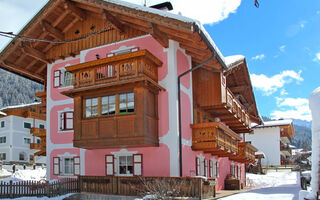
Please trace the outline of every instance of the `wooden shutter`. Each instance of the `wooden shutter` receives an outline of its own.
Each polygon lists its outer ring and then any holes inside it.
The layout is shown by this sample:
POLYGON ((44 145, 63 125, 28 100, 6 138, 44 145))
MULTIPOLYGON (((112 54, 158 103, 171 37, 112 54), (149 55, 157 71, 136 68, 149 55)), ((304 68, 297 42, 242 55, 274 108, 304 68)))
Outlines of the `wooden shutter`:
POLYGON ((65 112, 65 121, 64 119, 65 123, 65 130, 73 130, 73 112, 65 112))
POLYGON ((64 112, 60 114, 60 130, 65 130, 65 113, 64 112))
POLYGON ((208 177, 208 161, 206 158, 204 161, 204 176, 207 177, 208 177))
POLYGON ((143 159, 142 154, 134 154, 133 157, 133 175, 136 176, 142 176, 143 170, 143 159))
POLYGON ((209 177, 213 177, 213 161, 211 160, 209 160, 209 177))
POLYGON ((106 175, 110 175, 113 176, 114 174, 114 156, 112 155, 106 155, 105 160, 106 158, 106 175))
POLYGON ((199 176, 200 174, 200 160, 197 156, 196 158, 196 175, 199 176))
POLYGON ((60 158, 58 157, 53 157, 53 174, 55 175, 59 175, 60 173, 60 158))
POLYGON ((76 157, 74 157, 74 175, 80 175, 80 157, 78 156, 76 157))
POLYGON ((220 177, 219 176, 219 164, 217 160, 216 162, 216 178, 220 177))
POLYGON ((55 70, 54 72, 53 87, 56 88, 61 86, 61 71, 59 70, 55 70))

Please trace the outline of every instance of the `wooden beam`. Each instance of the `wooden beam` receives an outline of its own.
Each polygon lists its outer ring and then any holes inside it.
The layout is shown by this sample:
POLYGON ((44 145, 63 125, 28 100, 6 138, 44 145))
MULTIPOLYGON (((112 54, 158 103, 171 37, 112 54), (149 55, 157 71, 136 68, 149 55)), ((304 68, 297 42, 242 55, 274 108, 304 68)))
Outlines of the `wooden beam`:
POLYGON ((27 65, 26 65, 25 69, 28 69, 35 64, 37 64, 35 63, 39 61, 36 59, 35 59, 32 61, 27 65))
POLYGON ((101 9, 101 13, 103 17, 104 20, 110 23, 111 23, 111 24, 115 29, 119 30, 120 34, 124 34, 126 32, 125 30, 125 26, 113 15, 109 12, 103 9, 101 9))
POLYGON ((86 14, 83 10, 78 7, 73 3, 68 0, 62 0, 64 4, 64 8, 67 10, 70 10, 72 13, 74 15, 82 21, 84 21, 86 18, 86 14))
POLYGON ((50 62, 46 59, 46 58, 45 54, 44 54, 38 50, 30 47, 28 46, 24 46, 23 48, 22 46, 22 51, 29 56, 30 56, 47 64, 50 62))
POLYGON ((230 90, 234 93, 241 93, 241 92, 249 89, 251 87, 248 85, 239 85, 237 86, 229 87, 230 90))
POLYGON ((41 73, 47 66, 47 64, 44 64, 36 70, 36 73, 41 73))
POLYGON ((28 77, 32 79, 36 80, 43 83, 45 78, 46 77, 43 77, 38 74, 29 72, 25 70, 21 67, 8 62, 7 62, 0 60, 0 65, 3 65, 5 69, 9 70, 10 71, 14 72, 23 76, 28 77))
POLYGON ((65 36, 64 33, 56 28, 49 24, 50 23, 44 20, 43 20, 39 23, 42 25, 43 29, 44 32, 48 32, 50 35, 59 40, 64 40, 65 36))
POLYGON ((154 38, 155 39, 165 48, 168 48, 169 46, 169 40, 167 35, 159 30, 158 25, 157 25, 153 23, 151 23, 150 26, 150 33, 154 38))

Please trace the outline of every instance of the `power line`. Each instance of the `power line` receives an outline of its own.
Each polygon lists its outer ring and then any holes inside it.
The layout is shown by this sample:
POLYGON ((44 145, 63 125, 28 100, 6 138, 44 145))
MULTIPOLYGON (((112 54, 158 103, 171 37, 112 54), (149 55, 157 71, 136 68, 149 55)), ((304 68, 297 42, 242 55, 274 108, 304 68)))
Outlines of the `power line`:
POLYGON ((100 30, 74 39, 68 40, 50 40, 46 39, 34 38, 26 36, 14 34, 13 32, 6 32, 0 31, 0 36, 6 37, 12 39, 17 38, 18 40, 34 42, 38 41, 41 42, 52 43, 59 44, 70 43, 86 39, 95 35, 112 30, 114 30, 112 26, 111 26, 100 30))

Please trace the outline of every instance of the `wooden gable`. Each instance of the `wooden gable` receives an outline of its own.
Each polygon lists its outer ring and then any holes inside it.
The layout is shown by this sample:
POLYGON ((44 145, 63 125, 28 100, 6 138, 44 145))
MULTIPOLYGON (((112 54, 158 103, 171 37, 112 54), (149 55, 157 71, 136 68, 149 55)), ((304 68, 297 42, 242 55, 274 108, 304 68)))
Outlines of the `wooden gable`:
MULTIPOLYGON (((179 42, 181 47, 192 57, 193 65, 199 64, 205 61, 213 55, 217 53, 206 37, 195 23, 182 21, 152 12, 148 12, 148 9, 138 9, 128 6, 100 0, 96 1, 80 0, 50 0, 21 31, 8 45, 0 54, 0 67, 7 70, 41 83, 45 83, 47 72, 47 64, 54 62, 55 60, 78 55, 82 50, 127 39, 136 37, 142 35, 151 34, 163 47, 168 47, 169 39, 179 42), (34 38, 38 40, 28 40, 28 38, 34 38)), ((225 66, 218 53, 218 57, 205 66, 209 69, 217 69, 219 70, 225 66)))

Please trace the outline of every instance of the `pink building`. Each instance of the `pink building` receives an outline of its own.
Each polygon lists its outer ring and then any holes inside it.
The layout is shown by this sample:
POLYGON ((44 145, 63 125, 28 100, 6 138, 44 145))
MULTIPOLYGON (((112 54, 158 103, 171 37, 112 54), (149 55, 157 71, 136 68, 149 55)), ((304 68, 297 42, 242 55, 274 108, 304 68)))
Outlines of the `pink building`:
POLYGON ((182 177, 205 176, 217 179, 217 190, 223 189, 228 173, 244 184, 245 164, 254 162, 254 147, 242 140, 242 135, 251 131, 250 121, 259 122, 257 110, 245 58, 241 56, 224 58, 201 24, 195 20, 152 8, 148 8, 119 1, 87 1, 83 0, 61 1, 50 0, 46 5, 19 34, 52 41, 65 41, 54 45, 40 41, 33 45, 17 46, 14 39, 0 55, 7 57, 2 61, 1 67, 42 83, 46 84, 47 100, 47 173, 48 179, 58 179, 66 177, 87 176, 137 176, 182 177), (178 86, 178 76, 184 72, 194 68, 200 64, 204 64, 199 68, 181 77, 180 92, 178 86), (179 124, 179 101, 181 105, 181 119, 179 124), (16 61, 15 56, 21 52, 22 58, 16 61), (16 54, 12 53, 11 48, 16 48, 16 54), (29 63, 27 67, 18 67, 24 64, 29 63))

